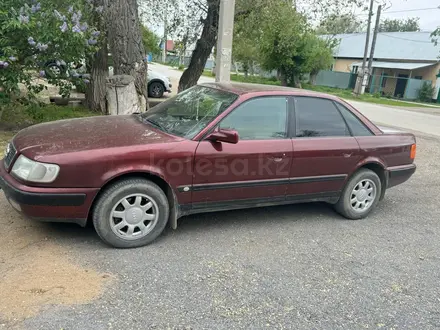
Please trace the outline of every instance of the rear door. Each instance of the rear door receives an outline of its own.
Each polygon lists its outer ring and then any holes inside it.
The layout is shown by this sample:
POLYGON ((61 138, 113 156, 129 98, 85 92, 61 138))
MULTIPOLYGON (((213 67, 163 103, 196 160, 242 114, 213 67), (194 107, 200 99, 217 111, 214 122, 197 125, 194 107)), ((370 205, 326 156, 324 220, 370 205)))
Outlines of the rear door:
POLYGON ((338 196, 344 185, 346 179, 360 159, 359 143, 352 135, 340 111, 332 100, 314 97, 295 97, 294 106, 294 123, 292 128, 293 156, 290 177, 290 184, 287 194, 288 198, 295 198, 299 195, 307 195, 311 198, 330 197, 338 196))
POLYGON ((254 203, 284 200, 288 185, 292 158, 292 143, 288 133, 288 99, 284 96, 276 96, 272 97, 260 97, 246 101, 235 109, 218 124, 221 129, 235 129, 239 135, 239 142, 234 144, 214 142, 206 140, 201 141, 196 151, 192 197, 194 207, 220 207, 221 205, 247 202, 251 204, 254 203))

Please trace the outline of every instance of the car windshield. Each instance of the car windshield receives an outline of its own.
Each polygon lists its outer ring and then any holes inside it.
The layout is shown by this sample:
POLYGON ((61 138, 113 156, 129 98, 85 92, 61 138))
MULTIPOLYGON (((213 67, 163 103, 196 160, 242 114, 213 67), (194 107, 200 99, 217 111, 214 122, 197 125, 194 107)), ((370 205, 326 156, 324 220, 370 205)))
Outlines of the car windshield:
POLYGON ((195 136, 220 114, 226 110, 239 96, 235 94, 203 86, 195 86, 154 107, 149 111, 140 115, 141 120, 150 124, 161 130, 171 134, 186 138, 191 139, 195 136))

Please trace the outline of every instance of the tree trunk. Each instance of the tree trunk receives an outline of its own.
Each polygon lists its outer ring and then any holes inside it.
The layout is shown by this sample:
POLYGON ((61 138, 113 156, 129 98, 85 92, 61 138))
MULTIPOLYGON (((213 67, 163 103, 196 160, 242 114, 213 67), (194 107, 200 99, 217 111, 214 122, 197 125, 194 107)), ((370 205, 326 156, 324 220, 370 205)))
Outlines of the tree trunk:
POLYGON ((110 49, 112 55, 114 71, 114 75, 132 75, 135 79, 135 85, 138 96, 138 105, 146 104, 148 98, 147 83, 147 66, 146 55, 141 36, 137 0, 113 0, 109 2, 108 13, 108 34, 110 49))
POLYGON ((237 62, 235 61, 233 61, 233 63, 236 75, 238 76, 239 75, 238 66, 237 62))
POLYGON ((250 61, 249 70, 249 74, 250 72, 251 76, 254 76, 255 74, 254 66, 254 62, 252 61, 250 61))
POLYGON ((287 76, 285 71, 282 69, 281 68, 278 72, 279 80, 281 81, 281 85, 284 86, 288 86, 287 76))
POLYGON ((110 115, 124 115, 138 112, 142 112, 145 108, 146 104, 141 102, 140 104, 135 84, 135 77, 128 75, 116 75, 112 77, 107 79, 106 88, 106 92, 108 103, 108 111, 110 115))
POLYGON ((293 83, 295 88, 300 88, 301 90, 302 86, 300 76, 296 75, 294 75, 293 79, 293 83))
POLYGON ((245 78, 248 78, 249 72, 249 63, 248 61, 244 61, 243 64, 243 69, 245 78))
POLYGON ((315 85, 316 85, 317 78, 318 72, 312 72, 310 75, 310 84, 315 85))
POLYGON ((179 83, 178 91, 180 92, 189 88, 197 84, 197 82, 204 70, 207 61, 217 40, 219 15, 219 6, 220 8, 219 0, 208 0, 208 7, 207 16, 203 23, 204 23, 203 30, 201 36, 197 41, 196 46, 192 54, 188 68, 183 73, 179 83))
MULTIPOLYGON (((87 107, 91 110, 107 114, 106 101, 106 79, 108 76, 108 51, 106 33, 103 39, 100 50, 92 57, 88 59, 86 64, 87 70, 91 75, 90 82, 87 86, 85 95, 87 107)), ((101 14, 95 13, 92 19, 96 23, 96 27, 102 32, 106 30, 105 21, 105 13, 101 14)), ((102 7, 107 7, 109 1, 105 0, 95 0, 94 3, 95 7, 104 6, 102 7)))
POLYGON ((98 51, 87 66, 91 76, 90 83, 87 87, 86 92, 86 101, 87 107, 91 110, 99 112, 103 114, 107 114, 106 97, 106 80, 108 76, 108 50, 105 42, 103 47, 98 51))

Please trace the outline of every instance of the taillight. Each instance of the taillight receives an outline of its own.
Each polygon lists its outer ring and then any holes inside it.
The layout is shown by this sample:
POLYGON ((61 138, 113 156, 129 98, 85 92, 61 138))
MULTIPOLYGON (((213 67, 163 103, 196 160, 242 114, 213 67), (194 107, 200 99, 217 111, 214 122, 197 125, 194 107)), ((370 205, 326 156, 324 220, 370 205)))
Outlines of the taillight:
POLYGON ((414 144, 411 146, 410 157, 410 158, 414 160, 416 156, 416 144, 414 144))

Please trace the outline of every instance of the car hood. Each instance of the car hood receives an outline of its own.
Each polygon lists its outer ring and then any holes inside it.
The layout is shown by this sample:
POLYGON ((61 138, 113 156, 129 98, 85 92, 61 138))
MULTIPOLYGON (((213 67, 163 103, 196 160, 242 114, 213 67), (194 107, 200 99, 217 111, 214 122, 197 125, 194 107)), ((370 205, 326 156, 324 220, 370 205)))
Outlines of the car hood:
POLYGON ((21 131, 14 138, 13 143, 18 151, 33 159, 38 159, 44 156, 91 150, 122 147, 138 145, 164 143, 178 141, 183 139, 162 132, 139 120, 137 115, 123 115, 119 116, 104 116, 65 120, 35 125, 21 131))

